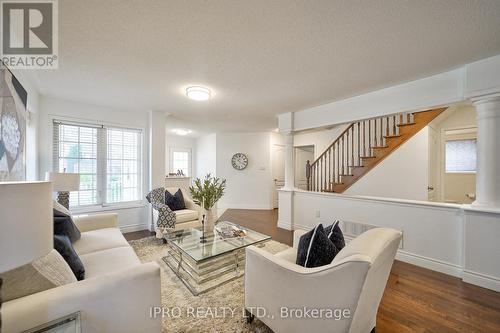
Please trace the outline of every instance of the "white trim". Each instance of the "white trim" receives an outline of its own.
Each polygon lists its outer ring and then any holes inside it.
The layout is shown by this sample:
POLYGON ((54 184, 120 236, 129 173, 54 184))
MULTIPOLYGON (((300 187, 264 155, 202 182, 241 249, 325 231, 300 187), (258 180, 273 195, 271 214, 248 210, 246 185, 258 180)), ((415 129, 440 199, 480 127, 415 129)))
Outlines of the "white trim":
POLYGON ((402 199, 380 197, 360 196, 355 196, 335 193, 306 191, 298 189, 296 189, 290 192, 295 192, 295 195, 313 195, 329 197, 336 197, 340 199, 347 200, 362 201, 383 202, 396 205, 403 206, 409 206, 413 207, 418 206, 432 207, 435 209, 448 210, 452 210, 461 209, 462 205, 458 204, 444 203, 402 199))
POLYGON ((102 205, 85 206, 75 207, 70 209, 70 212, 75 215, 82 214, 102 212, 109 211, 116 211, 130 209, 142 208, 147 205, 141 201, 137 202, 125 203, 121 204, 120 202, 119 204, 100 206, 102 205))
POLYGON ((396 259, 401 261, 442 273, 461 278, 463 271, 461 266, 443 261, 434 259, 427 257, 408 252, 403 250, 398 250, 396 255, 396 259))
POLYGON ((291 224, 289 222, 278 220, 277 227, 280 228, 287 230, 291 230, 297 230, 297 228, 293 228, 293 229, 292 228, 291 224))
POLYGON ((467 283, 473 284, 482 287, 500 292, 500 279, 484 274, 468 270, 463 270, 463 276, 462 280, 467 283))
POLYGON ((123 233, 135 232, 136 231, 149 230, 149 228, 148 224, 144 224, 140 223, 142 224, 134 224, 123 226, 119 226, 120 231, 123 233))

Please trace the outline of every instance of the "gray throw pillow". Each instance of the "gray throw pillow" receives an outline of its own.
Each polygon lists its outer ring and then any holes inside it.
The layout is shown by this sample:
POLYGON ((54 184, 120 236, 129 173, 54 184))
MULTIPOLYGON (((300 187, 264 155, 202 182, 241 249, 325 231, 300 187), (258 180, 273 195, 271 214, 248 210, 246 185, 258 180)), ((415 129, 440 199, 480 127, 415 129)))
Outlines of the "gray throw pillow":
POLYGON ((53 211, 54 233, 56 235, 63 235, 68 236, 72 243, 76 241, 76 240, 80 239, 81 235, 80 231, 76 226, 69 211, 64 207, 58 203, 54 201, 53 206, 53 211))

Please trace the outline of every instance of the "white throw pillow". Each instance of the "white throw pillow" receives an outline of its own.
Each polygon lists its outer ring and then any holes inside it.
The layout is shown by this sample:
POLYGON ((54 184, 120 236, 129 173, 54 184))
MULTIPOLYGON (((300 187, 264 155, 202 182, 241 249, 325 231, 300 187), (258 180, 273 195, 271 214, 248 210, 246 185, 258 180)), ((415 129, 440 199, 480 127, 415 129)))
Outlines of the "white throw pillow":
POLYGON ((0 274, 3 281, 3 285, 1 289, 1 297, 4 302, 67 284, 78 281, 69 266, 63 258, 55 249, 48 254, 30 263, 4 273, 0 274))

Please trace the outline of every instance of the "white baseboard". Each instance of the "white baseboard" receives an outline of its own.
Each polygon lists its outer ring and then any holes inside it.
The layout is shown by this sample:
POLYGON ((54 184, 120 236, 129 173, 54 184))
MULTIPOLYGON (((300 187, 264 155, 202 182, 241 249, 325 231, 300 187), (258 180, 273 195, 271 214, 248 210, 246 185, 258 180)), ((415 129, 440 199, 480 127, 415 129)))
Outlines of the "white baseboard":
POLYGON ((449 275, 461 278, 463 275, 463 271, 461 266, 438 260, 418 255, 402 250, 398 250, 396 255, 396 259, 401 261, 432 270, 443 273, 449 275))
MULTIPOLYGON (((456 277, 461 278, 463 275, 463 270, 461 266, 442 261, 419 255, 412 253, 399 249, 396 255, 396 259, 404 262, 435 271, 456 277)), ((354 238, 348 236, 344 236, 347 243, 354 238)))
POLYGON ((288 230, 292 230, 292 227, 290 223, 285 221, 282 221, 278 220, 277 227, 280 228, 288 230))
POLYGON ((122 233, 126 233, 131 232, 145 230, 149 230, 149 228, 148 224, 131 224, 133 225, 119 226, 119 227, 122 233))
POLYGON ((464 270, 462 280, 467 283, 473 284, 478 286, 500 292, 500 279, 495 277, 468 270, 464 270))

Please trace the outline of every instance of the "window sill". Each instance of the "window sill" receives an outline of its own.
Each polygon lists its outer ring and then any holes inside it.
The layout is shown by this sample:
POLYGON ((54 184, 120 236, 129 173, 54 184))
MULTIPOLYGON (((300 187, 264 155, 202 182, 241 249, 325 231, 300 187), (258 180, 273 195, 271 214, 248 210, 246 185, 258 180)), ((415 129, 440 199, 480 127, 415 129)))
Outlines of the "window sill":
POLYGON ((95 213, 100 212, 113 211, 129 209, 142 208, 146 206, 144 203, 140 202, 136 202, 132 203, 126 203, 113 205, 101 206, 78 207, 77 207, 70 209, 71 213, 74 215, 80 214, 95 213))

